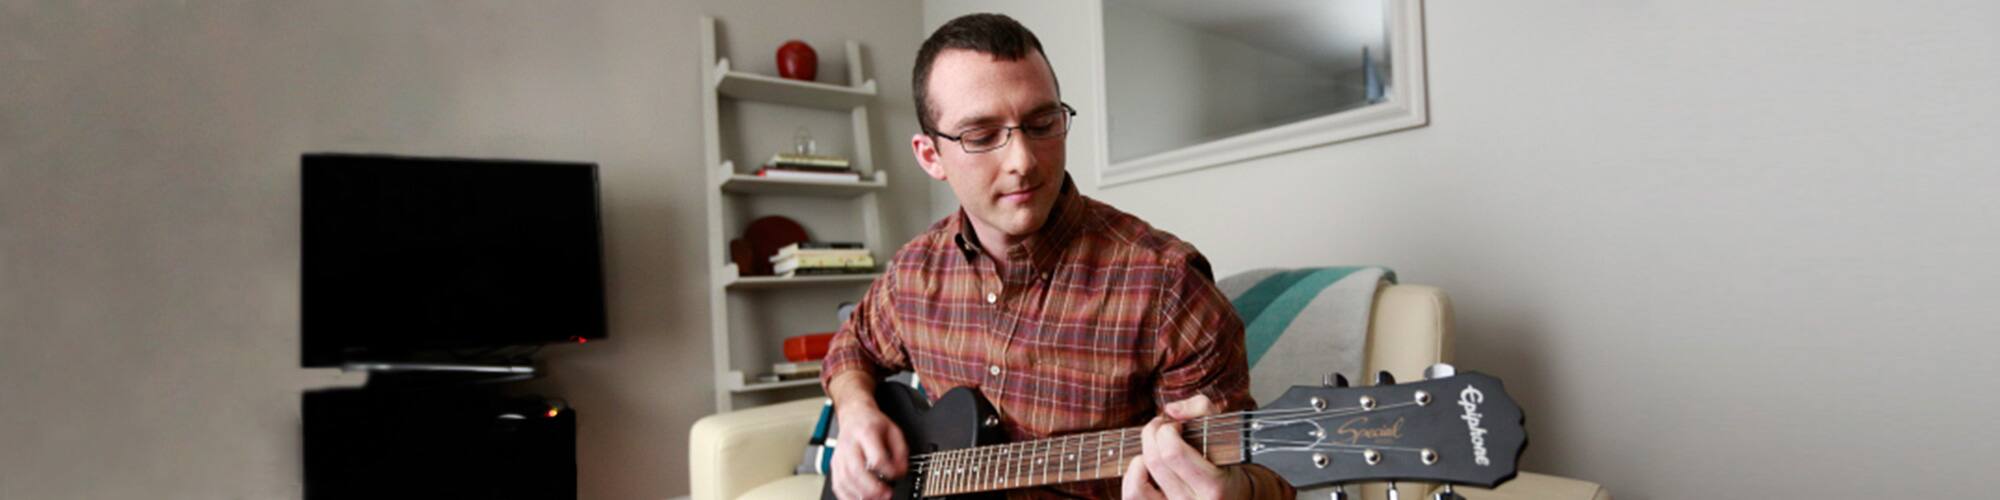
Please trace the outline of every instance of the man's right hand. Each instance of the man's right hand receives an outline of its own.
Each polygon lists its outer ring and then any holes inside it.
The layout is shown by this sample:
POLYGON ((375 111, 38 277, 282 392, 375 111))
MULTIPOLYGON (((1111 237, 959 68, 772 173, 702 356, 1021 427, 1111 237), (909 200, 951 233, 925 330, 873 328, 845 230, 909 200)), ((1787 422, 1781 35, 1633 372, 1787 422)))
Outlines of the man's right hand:
POLYGON ((851 377, 859 373, 849 373, 840 378, 863 380, 838 380, 828 388, 834 397, 839 429, 829 480, 836 496, 843 500, 886 500, 892 498, 891 482, 902 477, 907 471, 907 450, 902 432, 876 405, 864 377, 851 377))
POLYGON ((833 473, 829 479, 838 498, 845 500, 886 500, 891 498, 891 482, 903 476, 907 469, 907 450, 901 430, 874 405, 853 405, 858 407, 838 410, 839 434, 833 464, 833 473))

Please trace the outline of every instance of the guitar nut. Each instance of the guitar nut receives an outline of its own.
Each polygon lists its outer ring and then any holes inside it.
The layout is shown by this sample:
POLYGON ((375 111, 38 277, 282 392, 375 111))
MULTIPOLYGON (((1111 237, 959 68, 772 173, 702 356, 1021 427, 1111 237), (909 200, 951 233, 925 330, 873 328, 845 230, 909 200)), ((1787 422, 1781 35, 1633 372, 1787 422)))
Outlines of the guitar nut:
POLYGON ((1427 406, 1432 400, 1431 396, 1427 391, 1419 390, 1414 393, 1416 404, 1420 406, 1427 406))
POLYGON ((1373 449, 1367 449, 1363 451, 1364 461, 1369 465, 1376 465, 1380 463, 1382 459, 1382 454, 1373 449))
POLYGON ((1425 448, 1419 451, 1421 461, 1425 465, 1433 465, 1437 463, 1439 459, 1439 456, 1433 449, 1425 448))
POLYGON ((1374 410, 1377 406, 1376 400, 1371 396, 1364 395, 1359 398, 1359 404, 1363 410, 1374 410))
POLYGON ((1325 468, 1330 462, 1329 456, 1323 453, 1314 453, 1312 456, 1312 461, 1317 468, 1325 468))

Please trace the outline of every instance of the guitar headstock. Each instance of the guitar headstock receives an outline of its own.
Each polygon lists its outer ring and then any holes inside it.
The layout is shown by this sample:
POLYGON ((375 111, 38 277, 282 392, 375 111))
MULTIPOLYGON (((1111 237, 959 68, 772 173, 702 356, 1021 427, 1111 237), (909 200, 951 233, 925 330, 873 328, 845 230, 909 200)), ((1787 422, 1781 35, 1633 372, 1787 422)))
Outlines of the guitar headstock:
POLYGON ((1516 476, 1517 461, 1526 444, 1523 411, 1505 392, 1499 379, 1476 372, 1460 372, 1446 377, 1408 383, 1365 387, 1296 386, 1254 412, 1246 436, 1246 460, 1266 466, 1300 489, 1321 485, 1380 480, 1434 482, 1493 487, 1516 476))

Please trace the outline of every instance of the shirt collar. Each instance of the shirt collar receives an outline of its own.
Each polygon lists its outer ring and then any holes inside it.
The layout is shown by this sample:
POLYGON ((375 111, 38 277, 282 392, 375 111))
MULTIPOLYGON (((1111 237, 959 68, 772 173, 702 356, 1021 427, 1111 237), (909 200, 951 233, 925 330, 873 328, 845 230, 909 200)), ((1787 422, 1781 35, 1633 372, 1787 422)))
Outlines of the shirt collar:
MULTIPOLYGON (((1069 174, 1065 173, 1063 184, 1056 203, 1049 214, 1049 218, 1033 236, 1006 249, 1006 255, 1001 257, 1009 259, 1027 258, 1036 275, 1045 275, 1054 271, 1062 250, 1077 233, 1087 215, 1087 202, 1078 190, 1069 174)), ((969 216, 962 207, 953 218, 953 241, 968 260, 976 258, 981 252, 975 231, 969 221, 969 216)))

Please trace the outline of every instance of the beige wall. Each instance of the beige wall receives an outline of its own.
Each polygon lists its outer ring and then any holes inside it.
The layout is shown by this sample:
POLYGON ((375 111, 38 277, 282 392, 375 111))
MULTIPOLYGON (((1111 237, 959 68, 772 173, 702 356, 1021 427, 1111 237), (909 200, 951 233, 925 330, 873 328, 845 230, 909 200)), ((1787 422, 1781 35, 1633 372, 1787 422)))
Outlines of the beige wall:
MULTIPOLYGON (((697 17, 706 12, 722 20, 726 54, 751 71, 773 72, 769 54, 786 38, 800 37, 820 48, 823 78, 844 78, 840 39, 862 40, 883 90, 875 130, 914 130, 907 80, 920 20, 916 1, 296 2, 3 2, 0 9, 0 400, 0 498, 293 498, 299 495, 298 391, 359 379, 297 368, 298 154, 305 151, 351 151, 595 161, 602 165, 612 340, 550 349, 542 389, 579 407, 582 498, 647 499, 686 494, 686 428, 711 407, 703 231, 697 17)), ((882 155, 896 186, 887 210, 908 214, 891 222, 891 236, 901 240, 922 226, 926 187, 908 155, 882 155)), ((901 151, 902 140, 878 139, 877 151, 901 151)))
MULTIPOLYGON (((1936 498, 1985 496, 1981 478, 2000 467, 1990 397, 2000 339, 1990 304, 1999 295, 2000 187, 2000 99, 1992 91, 2000 76, 2000 8, 1986 2, 1433 2, 1428 9, 1431 120, 1429 127, 1095 191, 1094 195, 1155 222, 1201 246, 1222 273, 1257 267, 1373 263, 1394 266, 1407 282, 1441 285, 1456 298, 1462 366, 1500 375, 1529 410, 1528 468, 1604 482, 1621 499, 1772 498, 1936 498)), ((926 25, 982 7, 1017 14, 1047 41, 1070 100, 1092 84, 1088 64, 1063 66, 1084 55, 1090 2, 1055 4, 926 0, 926 25)), ((1094 143, 1072 140, 1070 169, 1080 178, 1094 176, 1094 143)), ((1095 103, 1080 107, 1085 128, 1103 116, 1095 103)))

